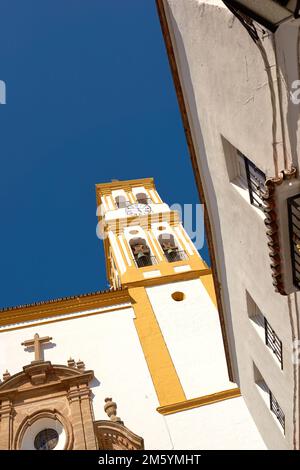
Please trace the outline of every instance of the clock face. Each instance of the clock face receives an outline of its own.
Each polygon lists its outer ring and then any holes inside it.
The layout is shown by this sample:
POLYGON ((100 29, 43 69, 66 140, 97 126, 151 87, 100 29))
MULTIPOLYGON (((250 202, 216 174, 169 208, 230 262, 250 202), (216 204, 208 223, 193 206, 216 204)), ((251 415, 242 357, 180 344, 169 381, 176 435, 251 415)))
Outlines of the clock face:
POLYGON ((151 213, 151 208, 149 205, 145 204, 138 203, 134 203, 134 204, 129 205, 126 207, 126 211, 127 215, 146 215, 150 213, 151 213))

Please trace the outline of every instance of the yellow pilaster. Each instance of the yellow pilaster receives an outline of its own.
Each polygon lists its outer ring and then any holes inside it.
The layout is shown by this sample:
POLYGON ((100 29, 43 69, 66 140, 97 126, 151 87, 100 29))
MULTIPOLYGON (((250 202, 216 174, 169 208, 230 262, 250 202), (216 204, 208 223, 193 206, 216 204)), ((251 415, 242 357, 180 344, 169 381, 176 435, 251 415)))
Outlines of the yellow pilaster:
POLYGON ((136 317, 135 321, 135 325, 149 370, 156 392, 161 407, 169 404, 186 400, 186 397, 164 339, 150 302, 144 287, 134 287, 129 289, 129 294, 132 299, 132 305, 134 309, 136 317))

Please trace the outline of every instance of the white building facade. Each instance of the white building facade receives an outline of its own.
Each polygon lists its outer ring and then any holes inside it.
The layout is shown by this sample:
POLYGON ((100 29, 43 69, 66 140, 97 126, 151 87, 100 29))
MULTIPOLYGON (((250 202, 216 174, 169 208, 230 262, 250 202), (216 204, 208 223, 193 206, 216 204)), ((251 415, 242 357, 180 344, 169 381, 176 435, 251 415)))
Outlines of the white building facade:
POLYGON ((208 234, 213 252, 213 270, 227 336, 232 377, 238 384, 256 425, 269 449, 300 449, 299 414, 300 382, 297 345, 300 328, 299 320, 298 245, 297 211, 300 186, 297 171, 299 167, 299 105, 294 98, 300 76, 300 39, 299 20, 291 19, 279 27, 274 34, 255 22, 240 20, 220 0, 162 0, 157 2, 161 22, 200 193, 208 214, 208 234))

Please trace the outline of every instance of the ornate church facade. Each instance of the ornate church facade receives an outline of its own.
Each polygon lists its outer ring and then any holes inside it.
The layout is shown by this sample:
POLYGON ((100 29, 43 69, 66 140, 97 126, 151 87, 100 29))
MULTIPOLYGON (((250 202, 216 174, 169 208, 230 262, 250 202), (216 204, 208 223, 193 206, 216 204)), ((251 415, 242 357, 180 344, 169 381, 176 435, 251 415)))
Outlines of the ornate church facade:
POLYGON ((96 189, 99 221, 98 231, 103 237, 107 275, 111 288, 106 291, 3 309, 0 316, 0 369, 3 375, 0 385, 0 449, 34 449, 38 450, 81 449, 135 450, 142 449, 261 449, 265 447, 236 384, 230 380, 230 342, 223 321, 219 318, 211 269, 203 261, 184 228, 177 213, 161 200, 152 178, 97 184, 96 189))

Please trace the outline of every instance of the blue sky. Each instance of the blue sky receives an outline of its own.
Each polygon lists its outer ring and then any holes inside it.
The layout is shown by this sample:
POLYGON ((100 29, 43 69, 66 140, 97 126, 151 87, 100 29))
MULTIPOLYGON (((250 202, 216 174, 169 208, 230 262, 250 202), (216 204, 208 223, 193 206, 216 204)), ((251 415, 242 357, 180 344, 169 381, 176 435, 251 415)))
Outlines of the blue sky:
MULTIPOLYGON (((0 282, 0 306, 16 305, 41 300, 96 291, 107 288, 102 242, 96 238, 96 222, 95 184, 116 179, 154 177, 161 196, 168 203, 199 203, 168 62, 154 0, 43 0, 2 0, 0 23, 0 79, 7 83, 7 104, 0 106, 1 152, 0 193, 1 215, 0 248, 1 277, 0 282)), ((207 248, 202 253, 207 260, 207 248)))

